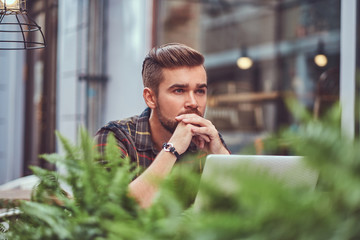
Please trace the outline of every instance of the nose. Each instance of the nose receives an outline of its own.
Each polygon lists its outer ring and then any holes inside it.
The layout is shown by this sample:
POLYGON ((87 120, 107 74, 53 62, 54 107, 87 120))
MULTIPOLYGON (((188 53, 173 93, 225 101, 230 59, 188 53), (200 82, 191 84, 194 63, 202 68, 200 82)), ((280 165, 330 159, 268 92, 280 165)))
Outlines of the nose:
POLYGON ((189 92, 188 96, 186 100, 185 106, 186 108, 190 108, 197 109, 198 108, 198 104, 194 93, 193 92, 189 92))

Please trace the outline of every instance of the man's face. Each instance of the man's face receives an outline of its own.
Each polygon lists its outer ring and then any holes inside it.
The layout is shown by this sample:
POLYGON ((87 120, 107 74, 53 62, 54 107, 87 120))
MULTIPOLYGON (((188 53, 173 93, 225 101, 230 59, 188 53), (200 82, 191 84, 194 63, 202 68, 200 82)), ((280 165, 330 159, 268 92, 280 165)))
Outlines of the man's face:
POLYGON ((195 67, 184 67, 172 69, 163 69, 163 80, 159 85, 155 111, 159 121, 165 129, 172 133, 174 132, 178 123, 174 118, 177 116, 188 113, 195 113, 203 117, 206 108, 207 92, 207 79, 205 70, 203 66, 197 66, 195 67))

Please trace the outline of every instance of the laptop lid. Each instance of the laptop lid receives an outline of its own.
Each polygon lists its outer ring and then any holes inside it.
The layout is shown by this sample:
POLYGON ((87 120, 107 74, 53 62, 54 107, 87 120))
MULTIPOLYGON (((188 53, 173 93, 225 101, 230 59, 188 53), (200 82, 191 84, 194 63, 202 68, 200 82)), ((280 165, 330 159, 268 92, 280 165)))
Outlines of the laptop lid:
POLYGON ((230 193, 235 190, 234 188, 239 187, 239 184, 234 182, 237 179, 233 179, 234 173, 244 171, 251 171, 257 177, 266 179, 264 175, 274 177, 290 186, 303 186, 307 187, 311 190, 315 189, 318 178, 318 173, 306 165, 301 156, 285 156, 263 155, 208 155, 206 159, 200 182, 199 190, 195 199, 194 206, 195 209, 200 209, 201 207, 206 201, 204 185, 211 183, 211 187, 220 188, 225 192, 230 193))

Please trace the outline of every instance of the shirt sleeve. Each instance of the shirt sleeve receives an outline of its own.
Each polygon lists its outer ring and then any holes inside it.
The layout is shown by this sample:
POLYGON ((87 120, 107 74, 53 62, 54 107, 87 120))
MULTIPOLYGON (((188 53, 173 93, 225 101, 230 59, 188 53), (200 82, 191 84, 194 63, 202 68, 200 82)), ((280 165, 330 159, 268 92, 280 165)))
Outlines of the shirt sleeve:
MULTIPOLYGON (((95 147, 102 156, 105 154, 105 150, 107 145, 107 139, 110 133, 112 133, 112 131, 107 129, 102 129, 98 131, 95 137, 95 147)), ((120 156, 123 158, 128 156, 128 153, 124 144, 115 136, 117 142, 117 146, 120 152, 120 156)))
POLYGON ((219 133, 218 132, 221 141, 224 147, 227 149, 230 154, 231 154, 231 152, 227 146, 221 134, 219 133))

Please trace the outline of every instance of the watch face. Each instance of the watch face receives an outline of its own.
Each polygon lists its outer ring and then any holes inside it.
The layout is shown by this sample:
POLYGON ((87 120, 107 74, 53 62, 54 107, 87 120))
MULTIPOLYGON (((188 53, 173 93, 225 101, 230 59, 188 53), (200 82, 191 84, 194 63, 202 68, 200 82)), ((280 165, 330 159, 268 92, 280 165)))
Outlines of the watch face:
POLYGON ((180 156, 179 154, 176 150, 172 143, 164 143, 163 146, 163 150, 167 152, 170 152, 175 155, 178 160, 180 156))
POLYGON ((163 149, 166 151, 170 151, 171 152, 175 150, 175 148, 174 148, 172 143, 164 143, 163 145, 163 149))

